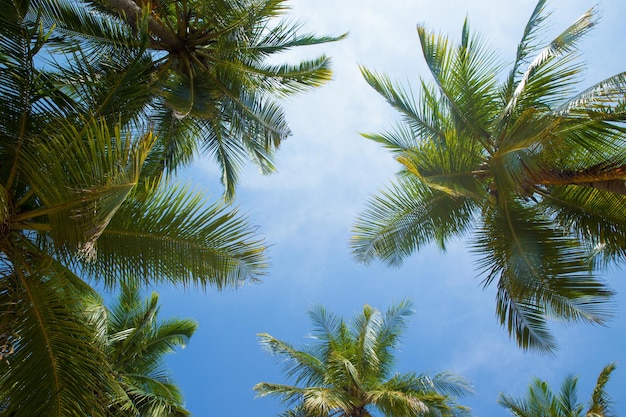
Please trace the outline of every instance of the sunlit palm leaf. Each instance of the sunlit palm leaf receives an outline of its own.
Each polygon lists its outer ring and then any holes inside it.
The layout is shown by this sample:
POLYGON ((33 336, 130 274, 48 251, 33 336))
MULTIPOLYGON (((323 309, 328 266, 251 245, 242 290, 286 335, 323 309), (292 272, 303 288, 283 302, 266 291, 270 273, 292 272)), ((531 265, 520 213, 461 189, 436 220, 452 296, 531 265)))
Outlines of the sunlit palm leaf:
POLYGON ((25 150, 22 158, 24 165, 22 174, 27 178, 34 194, 41 203, 41 208, 15 216, 14 221, 22 223, 24 228, 35 227, 40 221, 55 242, 55 250, 75 254, 82 250, 88 257, 95 242, 137 183, 143 163, 153 143, 153 136, 147 135, 136 141, 120 132, 119 127, 112 131, 102 120, 90 120, 83 127, 63 126, 62 130, 43 139, 34 140, 25 150))
POLYGON ((289 378, 295 378, 295 384, 302 384, 306 385, 322 383, 325 367, 319 358, 305 351, 299 351, 292 346, 284 342, 274 338, 268 334, 263 333, 257 335, 260 339, 261 346, 273 355, 281 356, 282 360, 283 371, 289 378))
MULTIPOLYGON (((538 85, 543 85, 542 89, 550 96, 549 91, 553 91, 560 95, 562 90, 557 87, 552 88, 547 80, 543 81, 540 75, 547 64, 548 65, 556 58, 574 51, 577 43, 595 24, 594 18, 595 14, 593 9, 589 9, 585 14, 559 35, 546 47, 541 51, 528 67, 517 84, 514 92, 507 104, 501 117, 505 119, 516 109, 518 102, 523 95, 527 95, 527 85, 532 82, 537 83, 533 78, 540 80, 538 85)), ((566 81, 553 76, 549 81, 562 85, 566 81)), ((550 75, 551 71, 547 70, 542 73, 546 75, 550 75)), ((568 79, 576 74, 576 70, 569 75, 568 79)), ((537 16, 533 13, 533 17, 537 16)))
POLYGON ((108 320, 105 324, 108 360, 113 372, 118 378, 127 395, 127 403, 122 405, 132 409, 140 416, 186 416, 190 414, 183 406, 182 394, 171 378, 164 366, 164 356, 179 347, 184 347, 197 328, 197 323, 191 320, 180 319, 158 320, 158 294, 153 293, 144 300, 140 296, 139 287, 135 282, 122 285, 117 301, 107 311, 108 320))
POLYGON ((598 377, 592 394, 588 409, 585 415, 587 417, 616 417, 617 415, 613 409, 613 404, 606 390, 606 384, 609 382, 610 376, 617 366, 613 363, 605 366, 598 377))
POLYGON ((352 247, 358 260, 368 263, 376 257, 391 265, 398 265, 415 250, 433 241, 443 246, 448 239, 462 235, 469 229, 474 209, 473 204, 464 198, 456 199, 442 192, 430 189, 421 182, 412 178, 400 179, 397 185, 371 200, 369 207, 356 223, 353 229, 352 247))
POLYGON ((207 205, 199 194, 190 194, 185 188, 159 188, 153 192, 128 199, 119 209, 97 241, 97 256, 83 265, 95 278, 103 277, 109 285, 115 285, 115 277, 126 276, 142 280, 169 281, 187 286, 194 285, 204 288, 210 286, 219 289, 239 286, 246 282, 254 282, 264 275, 266 266, 265 243, 254 235, 256 231, 236 209, 230 209, 222 204, 207 205))

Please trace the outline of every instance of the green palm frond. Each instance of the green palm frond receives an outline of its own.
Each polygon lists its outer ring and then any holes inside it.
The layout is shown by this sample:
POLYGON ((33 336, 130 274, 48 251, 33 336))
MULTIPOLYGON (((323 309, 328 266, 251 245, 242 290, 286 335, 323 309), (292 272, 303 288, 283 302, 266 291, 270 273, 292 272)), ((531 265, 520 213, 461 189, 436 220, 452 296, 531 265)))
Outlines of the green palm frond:
POLYGON ((222 168, 222 172, 221 181, 225 188, 225 194, 227 198, 235 193, 235 187, 247 156, 245 151, 239 143, 231 140, 229 125, 220 120, 215 121, 208 121, 204 123, 205 127, 203 134, 203 147, 206 153, 217 161, 222 168))
POLYGON ((443 98, 457 130, 470 140, 477 141, 490 150, 488 129, 497 109, 496 75, 499 67, 496 56, 487 49, 481 39, 470 34, 467 20, 463 26, 462 40, 458 48, 453 48, 446 37, 429 33, 424 26, 418 25, 418 35, 424 58, 443 98))
POLYGON ((500 210, 494 210, 487 213, 483 227, 478 232, 474 251, 482 256, 478 266, 486 276, 484 284, 488 285, 495 280, 498 284, 497 312, 501 322, 524 348, 533 347, 548 351, 552 350, 553 341, 546 329, 544 316, 554 315, 567 320, 596 322, 601 323, 611 315, 606 305, 613 293, 590 273, 590 266, 586 261, 585 251, 575 239, 568 238, 546 218, 528 207, 511 204, 500 210))
POLYGON ((251 88, 253 86, 263 91, 271 91, 279 97, 286 97, 306 91, 311 88, 318 87, 331 80, 330 60, 327 56, 323 55, 311 60, 300 61, 296 64, 281 64, 253 63, 249 64, 230 61, 226 59, 222 60, 213 59, 221 72, 237 72, 246 76, 245 80, 251 88))
POLYGON ((261 397, 271 395, 281 397, 283 402, 290 404, 296 403, 302 400, 305 392, 306 388, 301 388, 294 386, 262 382, 255 385, 253 388, 257 393, 257 397, 261 397))
POLYGON ((599 375, 590 400, 589 407, 584 417, 614 417, 618 415, 613 411, 612 402, 606 390, 606 385, 609 381, 611 374, 616 368, 616 364, 612 363, 605 366, 599 375))
POLYGON ((21 174, 26 178, 36 199, 40 202, 41 206, 31 211, 25 211, 14 217, 15 227, 28 229, 33 228, 49 232, 56 245, 54 250, 76 254, 83 253, 91 257, 94 243, 138 182, 142 165, 154 141, 153 137, 149 134, 135 140, 121 132, 118 125, 111 130, 103 120, 90 120, 81 128, 67 125, 55 134, 34 140, 25 147, 22 157, 23 166, 21 174))
POLYGON ((154 129, 159 139, 152 148, 142 169, 142 176, 155 179, 166 177, 173 177, 181 167, 189 164, 200 152, 200 145, 197 139, 210 135, 205 132, 203 133, 201 124, 193 118, 178 118, 174 109, 167 107, 156 109, 151 116, 151 120, 154 124, 154 129))
POLYGON ((247 47, 268 56, 275 53, 286 52, 295 48, 305 46, 310 46, 339 41, 345 38, 348 34, 344 34, 337 36, 320 36, 304 32, 303 23, 287 19, 278 23, 271 27, 266 27, 257 37, 256 43, 247 47))
POLYGON ((384 323, 382 313, 369 306, 365 306, 362 315, 357 316, 353 319, 352 326, 353 332, 352 336, 356 342, 357 346, 354 362, 355 370, 361 375, 365 375, 369 373, 378 374, 379 372, 381 359, 377 355, 378 336, 384 323))
POLYGON ((48 415, 53 416, 103 415, 106 404, 102 395, 116 396, 115 385, 111 379, 108 366, 94 329, 86 324, 81 312, 82 299, 92 295, 92 290, 80 279, 55 261, 38 253, 22 254, 21 250, 4 248, 12 266, 4 265, 0 285, 11 291, 17 307, 13 331, 14 350, 0 365, 0 403, 6 407, 4 412, 16 416, 48 415))
POLYGON ((503 393, 499 394, 498 403, 516 417, 534 417, 538 416, 551 417, 611 417, 615 416, 610 408, 610 401, 605 389, 605 385, 615 367, 613 363, 603 368, 599 376, 590 401, 589 409, 585 412, 583 404, 578 402, 577 393, 578 377, 571 375, 566 376, 558 393, 554 393, 548 383, 537 378, 533 379, 529 385, 525 397, 517 398, 503 393))
MULTIPOLYGON (((417 145, 421 139, 441 140, 445 139, 445 131, 448 126, 442 123, 446 121, 446 117, 439 113, 444 106, 440 106, 433 91, 430 90, 426 84, 421 85, 425 94, 419 97, 424 99, 422 103, 414 103, 415 98, 412 92, 394 84, 386 75, 377 73, 361 67, 361 73, 370 86, 385 98, 388 103, 402 114, 405 125, 411 128, 405 132, 401 130, 398 135, 384 135, 390 140, 380 142, 393 150, 407 150, 417 145), (397 138, 406 138, 396 142, 397 138)), ((370 138, 370 134, 364 136, 370 138)), ((372 140, 376 138, 373 134, 372 140)))
POLYGON ((582 416, 582 404, 578 404, 577 393, 578 378, 572 375, 567 375, 561 386, 558 397, 557 408, 560 415, 567 416, 582 416))
POLYGON ((567 187, 554 187, 542 202, 542 206, 546 208, 547 212, 554 216, 555 220, 563 229, 571 232, 589 245, 590 256, 595 254, 597 259, 603 262, 618 262, 626 259, 626 216, 625 201, 626 197, 587 187, 565 186, 567 187))
POLYGON ((554 91, 558 98, 562 91, 562 87, 567 85, 579 71, 580 67, 569 68, 559 72, 557 70, 568 62, 567 54, 574 52, 578 41, 595 25, 595 9, 590 9, 567 29, 562 32, 547 46, 542 50, 530 64, 520 79, 516 84, 515 91, 507 103, 501 118, 506 119, 516 108, 522 96, 542 97, 542 101, 547 104, 550 102, 545 100, 550 97, 550 92, 554 91), (534 94, 526 90, 535 90, 539 88, 543 94, 534 94), (561 61, 554 60, 561 56, 567 57, 561 61), (560 74, 563 79, 555 74, 555 69, 560 74))
POLYGON ((588 88, 582 92, 576 95, 560 106, 559 112, 563 114, 574 114, 587 113, 593 119, 598 118, 602 120, 623 120, 626 105, 624 97, 626 93, 626 72, 621 72, 602 81, 588 88))
POLYGON ((153 280, 157 282, 168 281, 186 286, 195 285, 205 288, 209 286, 219 289, 239 286, 246 282, 254 282, 264 275, 267 266, 264 242, 255 236, 256 231, 236 209, 229 209, 224 203, 216 203, 208 206, 200 195, 189 193, 187 189, 180 187, 161 188, 129 198, 120 207, 98 239, 95 249, 96 257, 85 260, 82 268, 96 279, 103 278, 108 286, 114 286, 117 278, 127 276, 145 282, 153 280))
POLYGON ((434 403, 436 399, 440 400, 444 400, 444 396, 429 395, 429 398, 421 398, 417 400, 411 395, 401 391, 395 391, 391 389, 386 389, 378 392, 374 391, 372 394, 372 402, 385 416, 416 416, 427 415, 434 411, 429 408, 427 402, 434 403))
POLYGON ((471 201, 463 198, 454 198, 438 190, 433 190, 414 178, 407 177, 399 180, 397 184, 381 195, 373 197, 365 213, 358 219, 353 228, 352 247, 358 260, 366 263, 377 257, 390 265, 400 265, 402 260, 421 247, 435 240, 442 248, 450 238, 461 236, 469 230, 475 208, 471 201))
MULTIPOLYGON (((55 53, 55 61, 50 63, 56 73, 56 82, 63 85, 63 91, 82 104, 86 117, 105 118, 111 122, 115 121, 122 124, 133 123, 141 124, 146 117, 147 108, 154 100, 154 83, 153 64, 151 57, 146 53, 144 48, 129 48, 116 47, 105 53, 99 49, 97 53, 90 53, 82 49, 77 51, 59 52, 55 53)), ((147 130, 145 126, 140 127, 147 130)))
POLYGON ((144 300, 140 296, 139 285, 135 282, 130 282, 121 286, 117 300, 107 311, 108 320, 107 333, 108 345, 106 350, 112 371, 117 377, 126 394, 127 401, 116 404, 122 411, 124 407, 130 408, 139 415, 154 416, 186 416, 190 413, 183 407, 183 399, 180 390, 173 382, 164 365, 164 356, 179 347, 184 347, 197 328, 197 323, 188 319, 177 319, 159 320, 158 294, 153 293, 144 300))
POLYGON ((469 408, 456 404, 455 398, 459 398, 472 393, 471 387, 463 378, 447 373, 438 374, 432 377, 424 374, 418 375, 414 373, 397 374, 388 380, 378 389, 371 392, 372 403, 386 415, 393 416, 410 416, 431 415, 435 416, 470 415, 469 408))
POLYGON ((540 41, 540 34, 542 31, 542 25, 547 18, 549 14, 545 12, 547 0, 539 0, 536 5, 526 25, 521 39, 517 46, 516 57, 508 76, 507 81, 503 88, 503 97, 506 102, 510 102, 518 79, 521 74, 520 69, 527 61, 528 56, 536 50, 540 41))
POLYGON ((289 344, 274 338, 268 334, 262 333, 257 335, 260 339, 261 346, 273 355, 279 356, 283 367, 283 371, 288 378, 294 378, 296 385, 302 384, 307 385, 317 383, 322 383, 325 367, 322 361, 316 356, 305 351, 298 350, 289 344))
POLYGON ((496 298, 496 314, 502 327, 505 327, 510 337, 514 338, 518 346, 524 349, 533 349, 549 353, 553 352, 556 342, 548 327, 545 308, 537 304, 536 300, 531 297, 527 299, 521 299, 515 296, 514 291, 508 287, 506 282, 498 282, 496 298))

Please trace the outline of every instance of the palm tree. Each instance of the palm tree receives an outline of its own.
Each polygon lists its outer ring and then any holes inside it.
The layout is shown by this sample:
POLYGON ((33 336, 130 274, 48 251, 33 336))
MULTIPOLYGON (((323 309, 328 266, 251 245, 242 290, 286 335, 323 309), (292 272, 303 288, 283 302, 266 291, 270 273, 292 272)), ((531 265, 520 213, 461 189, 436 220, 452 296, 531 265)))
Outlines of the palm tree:
POLYGON ((513 66, 506 77, 499 77, 501 67, 493 51, 464 24, 459 45, 418 25, 417 29, 422 51, 435 83, 422 79, 418 96, 390 81, 388 77, 363 68, 362 72, 368 83, 402 114, 403 122, 396 129, 380 134, 364 135, 388 148, 403 167, 396 182, 372 200, 356 222, 351 243, 356 259, 367 264, 377 258, 390 265, 400 265, 403 259, 433 241, 443 249, 451 239, 471 236, 471 250, 479 256, 478 267, 484 277, 484 287, 497 283, 496 309, 499 320, 521 347, 552 351, 556 344, 547 327, 547 316, 569 321, 601 323, 611 315, 607 305, 612 293, 593 273, 608 262, 626 260, 626 163, 624 122, 626 115, 623 98, 626 91, 626 73, 617 74, 577 94, 572 92, 583 66, 576 62, 577 43, 596 24, 594 8, 590 10, 544 47, 540 47, 539 34, 546 18, 545 1, 539 0, 526 26, 513 66))
POLYGON ((535 378, 528 388, 527 398, 517 398, 501 393, 497 402, 504 407, 513 415, 517 417, 611 417, 618 416, 611 410, 611 402, 605 389, 611 374, 615 368, 615 364, 609 364, 603 368, 598 378, 586 410, 584 405, 577 402, 577 386, 578 378, 571 375, 567 376, 563 382, 559 393, 554 395, 547 382, 535 378))
POLYGON ((245 160, 250 158, 264 173, 273 171, 273 153, 291 133, 282 108, 276 98, 283 98, 323 84, 331 78, 329 57, 323 56, 290 64, 278 64, 275 56, 299 47, 335 41, 343 37, 316 36, 303 31, 302 24, 283 17, 288 9, 284 0, 87 0, 32 0, 34 9, 43 12, 44 23, 60 28, 53 33, 84 44, 89 52, 79 57, 80 65, 90 70, 89 80, 107 78, 97 92, 89 82, 68 83, 84 97, 86 90, 97 97, 102 112, 111 112, 116 119, 122 106, 129 117, 154 129, 159 139, 150 156, 156 175, 165 169, 173 173, 178 166, 188 163, 199 150, 216 159, 222 170, 222 180, 228 197, 232 197, 239 172, 245 160), (128 94, 128 83, 136 85, 128 94))
POLYGON ((113 377, 119 384, 125 395, 113 399, 108 413, 112 416, 162 417, 182 417, 190 414, 184 407, 181 392, 172 380, 165 367, 163 356, 178 347, 184 347, 197 328, 197 323, 188 319, 180 319, 158 320, 158 294, 154 292, 144 300, 141 299, 139 288, 136 284, 122 285, 116 303, 107 309, 97 299, 88 310, 90 322, 96 327, 98 333, 104 336, 102 342, 113 377))
POLYGON ((469 409, 456 404, 455 399, 471 392, 471 387, 461 378, 444 372, 433 376, 413 373, 393 373, 393 351, 405 326, 405 320, 412 312, 412 303, 405 301, 392 307, 384 314, 368 305, 364 305, 363 312, 355 317, 350 325, 340 318, 319 307, 311 311, 310 316, 315 326, 313 336, 315 343, 300 350, 267 334, 260 334, 261 343, 270 353, 280 356, 286 375, 295 381, 295 385, 289 385, 261 382, 254 387, 259 396, 274 395, 295 406, 284 416, 328 417, 336 415, 346 417, 368 417, 376 410, 389 417, 433 415, 431 416, 452 416, 468 414, 469 409))
MULTIPOLYGON (((154 177, 147 162, 156 144, 153 131, 145 130, 122 110, 115 119, 112 111, 102 111, 106 99, 97 96, 109 79, 91 79, 92 73, 71 58, 82 54, 81 44, 69 44, 44 29, 43 16, 27 1, 4 1, 0 1, 0 200, 0 344, 3 353, 0 363, 0 411, 9 416, 105 416, 109 402, 104 401, 120 394, 105 353, 99 346, 100 335, 84 319, 85 300, 97 295, 87 280, 113 289, 131 277, 143 283, 168 282, 188 286, 223 288, 258 280, 266 271, 265 243, 238 210, 222 203, 208 204, 201 195, 154 177), (71 48, 72 54, 56 55, 60 66, 65 61, 66 67, 62 75, 38 56, 53 46, 61 51, 71 48), (68 93, 68 79, 87 84, 82 95, 68 93)), ((130 83, 117 89, 120 95, 132 94, 137 85, 130 83)))

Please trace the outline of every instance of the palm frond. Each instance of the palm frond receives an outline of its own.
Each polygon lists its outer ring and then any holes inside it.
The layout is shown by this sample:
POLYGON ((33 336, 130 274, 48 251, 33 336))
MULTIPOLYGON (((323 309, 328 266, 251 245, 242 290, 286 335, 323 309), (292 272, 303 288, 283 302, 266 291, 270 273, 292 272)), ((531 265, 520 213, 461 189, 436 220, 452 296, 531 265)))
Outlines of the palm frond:
POLYGON ((468 21, 463 26, 462 41, 457 49, 453 48, 446 37, 429 33, 424 26, 418 24, 418 35, 424 58, 437 85, 460 135, 462 134, 490 149, 490 134, 488 129, 498 107, 495 75, 499 66, 493 52, 486 48, 483 41, 479 37, 470 35, 468 21))
POLYGON ((547 212, 554 216, 555 221, 566 231, 574 235, 587 244, 591 255, 595 254, 596 259, 605 265, 609 263, 626 260, 626 230, 624 202, 626 197, 583 186, 567 186, 565 187, 553 187, 543 200, 541 205, 546 208, 547 212))
POLYGON ((253 388, 257 393, 257 397, 262 397, 270 395, 273 396, 280 396, 283 402, 290 404, 296 403, 302 400, 306 388, 298 388, 300 387, 272 383, 262 382, 255 385, 253 388))
MULTIPOLYGON (((98 342, 98 336, 92 327, 86 323, 81 313, 83 297, 92 295, 93 290, 75 275, 53 260, 35 252, 25 253, 19 248, 7 249, 6 255, 11 259, 11 266, 3 270, 2 287, 9 285, 18 303, 16 326, 13 330, 16 338, 14 351, 1 366, 5 369, 0 374, 0 404, 7 408, 2 412, 17 416, 46 415, 53 416, 76 415, 104 415, 105 398, 116 397, 116 385, 111 379, 104 352, 98 342)), ((29 243, 21 242, 28 248, 29 243)), ((16 239, 13 243, 21 243, 16 239)))
MULTIPOLYGON (((414 104, 415 98, 412 92, 394 84, 386 75, 373 72, 361 66, 361 72, 367 83, 386 99, 388 103, 402 114, 404 123, 410 130, 400 130, 399 135, 385 135, 390 138, 383 143, 394 151, 396 148, 409 149, 417 145, 419 141, 427 138, 433 140, 444 140, 446 127, 441 121, 447 119, 438 113, 442 107, 437 101, 433 92, 429 90, 425 84, 422 85, 424 94, 418 97, 423 98, 423 103, 414 104)), ((375 139, 369 135, 364 135, 368 138, 375 139)))
POLYGON ((515 110, 520 99, 524 94, 528 94, 527 89, 530 82, 534 82, 538 85, 542 86, 542 90, 546 91, 546 88, 552 88, 551 82, 557 83, 553 90, 560 93, 560 86, 566 85, 571 76, 576 74, 577 70, 573 69, 571 73, 568 71, 560 75, 568 75, 564 79, 556 76, 550 77, 553 72, 549 66, 554 64, 556 69, 563 65, 558 62, 567 62, 567 60, 553 62, 555 58, 575 51, 577 42, 595 25, 595 9, 590 9, 575 22, 562 32, 547 46, 543 49, 529 65, 519 81, 518 81, 514 92, 507 103, 501 116, 501 120, 506 120, 515 110), (550 81, 543 79, 548 76, 550 81), (544 74, 543 78, 540 74, 544 74))
POLYGON ((367 209, 355 223, 351 243, 352 249, 358 261, 366 263, 377 257, 389 265, 400 265, 403 259, 421 247, 433 241, 438 242, 441 248, 445 247, 445 242, 454 237, 461 236, 469 229, 474 210, 472 201, 461 198, 457 199, 440 191, 432 190, 414 177, 402 179, 386 191, 372 198, 367 209))
POLYGON ((181 187, 157 188, 144 195, 138 195, 125 201, 99 237, 96 248, 97 255, 83 264, 84 270, 96 279, 102 278, 110 286, 115 286, 115 277, 124 276, 133 277, 144 282, 151 280, 166 281, 186 286, 195 285, 205 288, 211 286, 220 289, 227 287, 238 287, 246 282, 255 282, 263 275, 267 266, 265 253, 266 248, 262 240, 255 236, 256 231, 236 209, 230 209, 222 203, 207 205, 199 194, 194 194, 181 187))
POLYGON ((114 373, 119 380, 126 394, 126 401, 113 404, 111 408, 119 407, 122 412, 124 407, 132 409, 139 415, 160 415, 185 416, 190 414, 183 406, 182 393, 172 380, 164 365, 163 356, 186 344, 198 326, 193 320, 175 318, 166 320, 158 320, 158 294, 154 292, 144 300, 140 297, 140 286, 136 282, 130 281, 122 285, 116 301, 108 310, 107 346, 107 358, 114 373))
POLYGON ((482 256, 479 266, 486 277, 483 284, 487 285, 498 279, 497 311, 502 325, 506 326, 510 334, 515 335, 519 345, 524 348, 535 347, 550 351, 554 348, 552 339, 547 331, 544 316, 553 315, 562 319, 576 321, 580 320, 601 323, 610 315, 606 303, 613 293, 590 273, 590 266, 586 261, 584 248, 574 239, 569 238, 552 225, 551 221, 530 208, 517 204, 510 204, 499 210, 488 211, 484 217, 485 223, 478 233, 473 249, 482 256))
POLYGON ((613 417, 618 415, 613 410, 612 403, 606 391, 606 385, 609 381, 611 374, 616 368, 616 364, 612 363, 605 366, 598 377, 591 398, 588 409, 585 415, 587 417, 613 417))
POLYGON ((511 99, 521 67, 526 61, 528 56, 538 47, 537 44, 542 25, 549 15, 549 13, 545 13, 546 0, 539 0, 536 5, 526 25, 521 39, 517 47, 516 57, 513 65, 503 89, 504 100, 507 102, 511 99))
POLYGON ((564 379, 558 394, 556 407, 560 415, 567 416, 578 416, 582 415, 582 405, 577 402, 577 390, 578 378, 572 375, 568 375, 564 379))
POLYGON ((21 173, 28 181, 41 206, 36 209, 22 212, 12 220, 25 228, 36 227, 42 219, 55 243, 55 250, 63 254, 92 255, 92 248, 95 242, 137 183, 143 163, 154 141, 152 135, 148 134, 137 140, 121 132, 118 125, 111 129, 103 120, 88 120, 80 131, 78 126, 65 125, 61 131, 44 138, 35 138, 23 151, 21 173))
POLYGON ((307 386, 316 383, 322 383, 325 367, 318 357, 305 351, 296 349, 289 344, 274 338, 268 334, 262 333, 257 335, 260 339, 261 346, 273 355, 279 356, 283 367, 283 371, 288 378, 294 378, 296 387, 302 385, 307 386))

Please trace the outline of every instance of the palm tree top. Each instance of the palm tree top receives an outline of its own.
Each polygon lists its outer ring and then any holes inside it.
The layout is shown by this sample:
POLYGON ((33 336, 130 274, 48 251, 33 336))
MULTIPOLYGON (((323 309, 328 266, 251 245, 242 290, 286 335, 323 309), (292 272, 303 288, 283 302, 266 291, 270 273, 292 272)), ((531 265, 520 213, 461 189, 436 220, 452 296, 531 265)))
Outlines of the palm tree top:
POLYGON ((460 415, 468 412, 467 408, 456 404, 456 399, 472 392, 470 384, 462 378, 446 372, 434 375, 395 372, 394 367, 394 351, 397 347, 408 316, 413 315, 412 302, 404 300, 390 308, 384 313, 368 305, 349 322, 329 312, 321 305, 311 310, 310 317, 314 325, 311 344, 299 349, 268 334, 259 334, 262 344, 271 354, 280 356, 284 374, 293 381, 294 385, 259 383, 254 387, 259 396, 274 395, 293 407, 286 415, 321 416, 335 415, 356 417, 369 416, 376 411, 390 417, 432 415, 460 415))
POLYGON ((507 394, 501 393, 498 399, 498 403, 505 408, 515 417, 618 417, 613 409, 612 402, 606 390, 606 386, 616 366, 613 362, 603 368, 598 377, 587 406, 577 401, 577 393, 578 377, 569 375, 563 380, 559 392, 554 393, 547 382, 536 378, 531 381, 525 398, 516 398, 507 394))
POLYGON ((362 67, 366 81, 402 115, 401 123, 385 133, 363 135, 389 149, 402 167, 394 183, 372 199, 353 227, 352 249, 356 259, 367 264, 376 259, 395 266, 427 244, 436 243, 443 250, 451 239, 468 238, 468 247, 478 258, 477 265, 486 285, 497 284, 496 309, 499 321, 522 348, 553 352, 557 344, 547 327, 547 317, 601 324, 611 317, 611 292, 595 274, 605 265, 626 260, 626 109, 623 98, 626 93, 626 72, 619 73, 576 94, 576 89, 584 67, 577 59, 580 40, 596 25, 597 8, 590 9, 548 43, 540 36, 547 20, 546 1, 540 0, 530 16, 509 72, 502 73, 503 67, 492 48, 465 23, 457 43, 418 24, 418 40, 432 79, 421 78, 417 94, 392 82, 387 76, 362 67))

